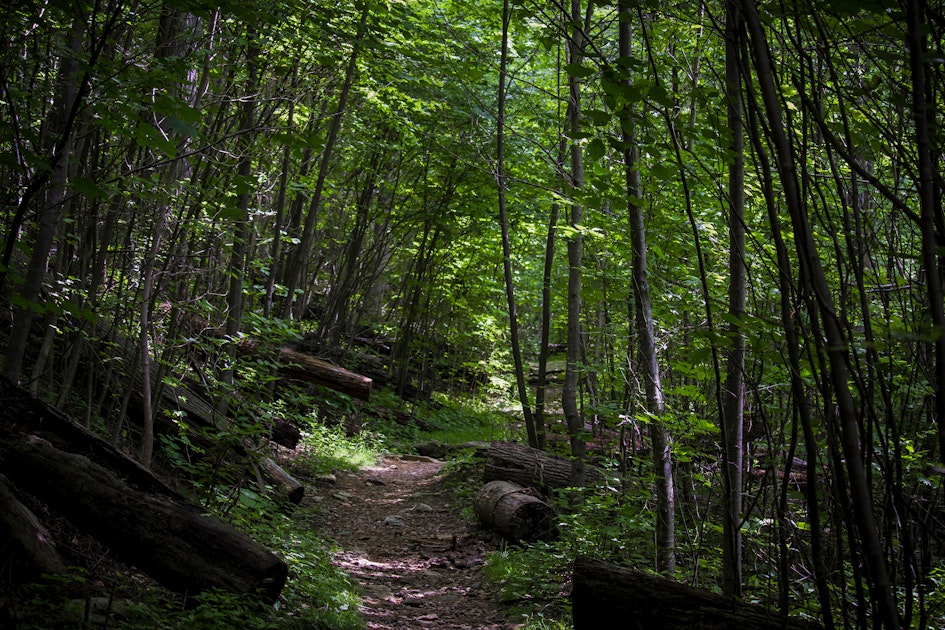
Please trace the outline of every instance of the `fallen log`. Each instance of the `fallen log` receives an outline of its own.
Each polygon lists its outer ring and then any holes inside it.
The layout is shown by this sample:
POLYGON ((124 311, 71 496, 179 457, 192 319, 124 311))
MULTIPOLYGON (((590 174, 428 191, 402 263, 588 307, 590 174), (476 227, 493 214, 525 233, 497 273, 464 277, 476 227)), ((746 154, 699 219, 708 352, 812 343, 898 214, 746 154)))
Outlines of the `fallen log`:
MULTIPOLYGON (((512 482, 522 486, 536 488, 546 495, 552 490, 573 486, 573 460, 550 455, 542 451, 521 445, 507 442, 493 442, 486 453, 484 477, 485 481, 503 480, 512 482)), ((585 485, 601 482, 605 477, 600 469, 589 465, 584 465, 585 485)))
POLYGON ((773 628, 785 630, 814 630, 822 627, 815 622, 785 616, 757 605, 747 604, 722 595, 595 559, 577 557, 573 569, 572 613, 574 630, 621 630, 631 628, 648 628, 664 630, 767 630, 773 628))
POLYGON ((305 493, 305 489, 304 485, 293 477, 275 462, 270 458, 263 458, 260 462, 260 467, 264 473, 290 502, 299 505, 305 493))
POLYGON ((24 488, 105 544, 116 556, 146 572, 172 590, 193 594, 212 587, 238 593, 257 593, 267 602, 276 600, 287 578, 287 565, 256 542, 166 486, 145 469, 6 379, 0 379, 0 398, 4 405, 0 421, 0 469, 19 487, 24 488))
POLYGON ((16 544, 11 548, 5 544, 0 545, 3 554, 0 560, 7 569, 12 568, 14 579, 18 581, 32 581, 44 574, 57 575, 66 573, 65 563, 55 546, 52 537, 33 512, 20 501, 6 476, 0 474, 0 541, 11 541, 16 544))
POLYGON ((295 449, 301 439, 301 430, 289 421, 279 417, 273 417, 269 425, 270 439, 277 444, 289 449, 295 449))
POLYGON ((474 505, 475 514, 484 527, 493 529, 511 541, 549 540, 555 536, 555 514, 552 507, 520 486, 501 480, 487 483, 477 493, 474 505))
POLYGON ((237 346, 237 352, 245 356, 271 356, 278 361, 280 375, 321 385, 361 400, 369 400, 372 384, 372 379, 307 354, 284 347, 273 353, 267 352, 262 344, 249 340, 241 340, 237 346))

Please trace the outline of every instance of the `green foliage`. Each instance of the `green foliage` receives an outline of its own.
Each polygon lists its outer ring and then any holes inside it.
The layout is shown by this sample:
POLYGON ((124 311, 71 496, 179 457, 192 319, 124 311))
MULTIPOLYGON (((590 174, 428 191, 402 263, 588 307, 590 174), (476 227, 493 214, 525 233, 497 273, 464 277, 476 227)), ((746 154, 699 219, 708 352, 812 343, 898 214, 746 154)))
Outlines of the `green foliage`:
POLYGON ((476 460, 469 452, 461 452, 455 454, 446 461, 440 474, 444 479, 444 485, 450 488, 454 501, 454 505, 458 507, 460 516, 469 523, 475 523, 476 519, 473 507, 475 496, 481 487, 482 471, 481 460, 476 460))
POLYGON ((353 436, 346 435, 344 428, 340 426, 331 427, 323 425, 314 424, 303 433, 303 437, 291 463, 293 469, 309 476, 315 476, 341 470, 354 470, 374 464, 379 453, 387 450, 385 446, 387 439, 383 434, 363 429, 353 436))
POLYGON ((557 620, 567 618, 569 611, 569 602, 565 581, 572 558, 557 545, 545 543, 536 543, 523 547, 510 547, 504 550, 490 553, 484 570, 486 577, 499 586, 502 599, 506 602, 512 615, 526 617, 540 611, 542 615, 557 620))
POLYGON ((651 565, 653 554, 653 522, 646 508, 650 492, 641 485, 621 490, 606 485, 582 490, 571 489, 559 494, 558 539, 551 542, 538 542, 520 546, 510 546, 489 556, 485 569, 487 577, 499 586, 503 597, 516 613, 527 619, 528 627, 543 628, 566 627, 569 614, 567 579, 571 564, 577 555, 591 556, 638 567, 651 565), (580 493, 579 500, 572 493, 580 493))
POLYGON ((438 400, 438 406, 424 408, 419 415, 437 429, 423 433, 425 438, 451 444, 459 444, 469 442, 487 442, 495 440, 509 440, 522 435, 521 427, 514 426, 512 418, 507 414, 497 410, 494 405, 474 398, 443 397, 438 400))

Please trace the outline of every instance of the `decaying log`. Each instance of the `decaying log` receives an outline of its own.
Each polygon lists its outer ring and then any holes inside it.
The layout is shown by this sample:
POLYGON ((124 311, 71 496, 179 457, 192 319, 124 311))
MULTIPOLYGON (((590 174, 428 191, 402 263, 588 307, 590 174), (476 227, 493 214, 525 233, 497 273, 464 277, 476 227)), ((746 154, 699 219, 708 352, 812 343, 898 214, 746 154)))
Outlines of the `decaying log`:
MULTIPOLYGON (((573 486, 573 464, 572 460, 547 454, 542 451, 521 445, 507 442, 493 442, 486 454, 484 478, 486 482, 497 480, 505 480, 527 487, 535 488, 546 494, 551 490, 573 486)), ((585 484, 595 483, 604 480, 603 472, 596 467, 584 465, 585 484)))
POLYGON ((275 462, 270 458, 263 458, 260 462, 260 466, 265 474, 279 489, 284 496, 292 503, 298 505, 301 501, 305 493, 305 489, 304 485, 293 477, 275 462))
POLYGON ((238 593, 258 593, 269 602, 279 596, 288 573, 286 564, 262 546, 169 488, 145 469, 6 379, 0 379, 0 399, 4 403, 0 419, 0 469, 18 486, 26 489, 111 549, 116 556, 150 574, 172 590, 193 593, 212 587, 238 593))
POLYGON ((289 449, 295 449, 302 438, 300 429, 290 422, 282 418, 277 417, 273 417, 269 426, 270 438, 273 442, 289 449))
POLYGON ((790 617, 786 618, 761 606, 742 603, 732 598, 599 560, 579 557, 575 560, 573 574, 572 610, 574 630, 617 630, 641 628, 664 630, 766 630, 774 628, 786 630, 814 630, 821 627, 814 622, 790 617))
MULTIPOLYGON (((306 354, 284 347, 273 354, 279 364, 279 373, 284 377, 302 380, 327 387, 355 398, 363 400, 369 400, 372 384, 372 379, 306 354)), ((267 355, 262 345, 250 340, 241 340, 237 347, 239 353, 252 356, 267 355)))
POLYGON ((0 550, 13 552, 14 561, 9 564, 17 568, 15 577, 27 581, 39 578, 43 574, 53 575, 66 573, 65 563, 58 551, 50 534, 31 510, 21 503, 7 477, 0 473, 0 541, 13 541, 16 547, 11 548, 0 542, 0 550))
POLYGON ((501 480, 487 483, 477 493, 474 504, 475 514, 483 526, 493 529, 511 541, 522 541, 545 540, 555 537, 555 514, 552 507, 520 486, 501 480))

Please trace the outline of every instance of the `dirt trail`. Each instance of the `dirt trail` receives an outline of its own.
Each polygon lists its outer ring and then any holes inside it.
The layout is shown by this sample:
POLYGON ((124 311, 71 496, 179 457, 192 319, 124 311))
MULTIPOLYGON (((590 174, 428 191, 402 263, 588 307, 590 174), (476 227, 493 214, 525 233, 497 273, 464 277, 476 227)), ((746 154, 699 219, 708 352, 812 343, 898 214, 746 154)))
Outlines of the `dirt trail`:
POLYGON ((339 473, 336 482, 318 486, 314 497, 305 500, 320 502, 314 525, 344 549, 335 555, 334 563, 362 584, 363 615, 370 629, 392 629, 435 628, 502 630, 516 628, 505 616, 495 590, 486 581, 481 572, 486 553, 495 547, 495 540, 462 520, 452 502, 451 493, 437 474, 444 464, 434 461, 414 461, 410 458, 386 457, 375 466, 353 473, 339 473))

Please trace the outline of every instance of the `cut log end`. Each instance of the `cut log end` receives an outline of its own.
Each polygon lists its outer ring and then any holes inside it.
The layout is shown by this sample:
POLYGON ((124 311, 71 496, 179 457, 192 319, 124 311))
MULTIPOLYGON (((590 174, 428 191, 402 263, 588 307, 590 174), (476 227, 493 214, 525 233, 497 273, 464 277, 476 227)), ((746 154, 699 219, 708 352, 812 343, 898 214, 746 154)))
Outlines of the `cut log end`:
POLYGON ((555 524, 554 511, 549 505, 520 486, 500 480, 487 483, 478 492, 475 501, 475 512, 479 520, 485 527, 493 529, 511 541, 547 540, 555 536, 555 524))

